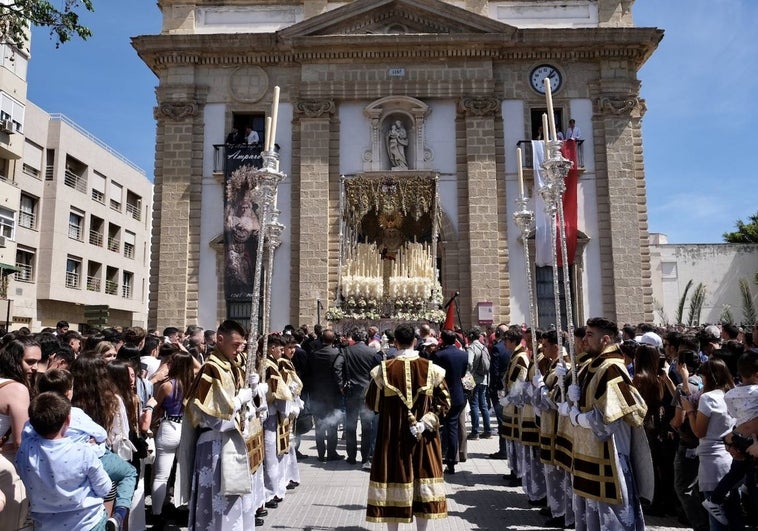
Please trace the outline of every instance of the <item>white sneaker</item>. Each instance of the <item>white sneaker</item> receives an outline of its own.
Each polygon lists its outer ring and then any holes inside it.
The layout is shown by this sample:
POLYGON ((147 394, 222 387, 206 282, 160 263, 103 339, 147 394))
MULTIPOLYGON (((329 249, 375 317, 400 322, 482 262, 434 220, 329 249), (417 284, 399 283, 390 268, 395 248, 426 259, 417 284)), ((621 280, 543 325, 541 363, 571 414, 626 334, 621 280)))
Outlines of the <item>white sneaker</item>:
POLYGON ((371 470, 371 461, 367 461, 363 463, 361 468, 364 470, 371 470))
POLYGON ((707 499, 702 502, 702 504, 704 507, 711 516, 719 522, 724 525, 728 525, 728 520, 722 505, 717 504, 707 499))

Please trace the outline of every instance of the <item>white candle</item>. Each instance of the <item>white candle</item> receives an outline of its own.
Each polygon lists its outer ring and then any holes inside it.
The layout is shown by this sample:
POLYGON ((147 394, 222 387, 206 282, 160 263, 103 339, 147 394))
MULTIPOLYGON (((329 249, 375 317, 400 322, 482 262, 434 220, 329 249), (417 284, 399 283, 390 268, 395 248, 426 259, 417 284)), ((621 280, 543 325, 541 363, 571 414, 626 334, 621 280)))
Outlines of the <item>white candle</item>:
POLYGON ((516 151, 517 153, 517 168, 519 187, 519 193, 521 198, 525 197, 524 196, 524 191, 523 170, 523 166, 522 151, 519 146, 516 151))
POLYGON ((271 116, 267 116, 265 119, 265 131, 264 150, 267 150, 269 142, 271 135, 272 120, 271 116))
POLYGON ((274 88, 272 108, 272 118, 271 135, 269 140, 268 138, 268 145, 267 150, 270 151, 274 149, 277 125, 279 102, 280 92, 280 88, 277 84, 274 88))
POLYGON ((543 112, 542 119, 543 129, 544 151, 544 158, 545 160, 549 159, 548 134, 548 122, 547 115, 543 112))
POLYGON ((549 125, 550 127, 550 138, 556 141, 557 137, 554 112, 550 79, 546 77, 544 80, 546 98, 547 104, 549 125))

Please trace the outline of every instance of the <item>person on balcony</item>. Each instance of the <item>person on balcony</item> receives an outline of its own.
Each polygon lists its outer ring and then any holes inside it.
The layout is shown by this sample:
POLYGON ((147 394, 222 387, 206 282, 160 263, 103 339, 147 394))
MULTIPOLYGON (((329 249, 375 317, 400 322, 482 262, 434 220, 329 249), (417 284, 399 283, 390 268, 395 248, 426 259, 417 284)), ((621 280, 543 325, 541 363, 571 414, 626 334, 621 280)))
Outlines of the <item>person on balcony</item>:
POLYGON ((566 130, 563 137, 567 140, 581 140, 582 136, 581 132, 574 119, 569 119, 569 126, 566 130))

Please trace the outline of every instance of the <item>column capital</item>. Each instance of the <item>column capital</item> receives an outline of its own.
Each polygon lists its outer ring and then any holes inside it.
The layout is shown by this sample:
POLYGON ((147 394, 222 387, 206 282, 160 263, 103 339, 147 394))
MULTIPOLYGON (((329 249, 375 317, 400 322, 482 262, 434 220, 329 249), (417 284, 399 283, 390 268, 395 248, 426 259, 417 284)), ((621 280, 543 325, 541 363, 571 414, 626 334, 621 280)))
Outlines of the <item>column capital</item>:
POLYGON ((500 104, 499 99, 494 96, 473 96, 471 97, 463 97, 459 102, 459 109, 467 114, 477 116, 483 116, 497 113, 500 104))
POLYGON ((157 120, 166 119, 174 121, 183 121, 187 118, 193 118, 199 115, 199 105, 193 101, 180 101, 175 102, 164 102, 162 103, 154 109, 154 118, 157 120))
POLYGON ((321 118, 325 115, 333 115, 336 111, 336 106, 333 99, 305 99, 301 100, 298 100, 295 106, 295 113, 304 115, 307 118, 321 118))
POLYGON ((644 99, 635 94, 628 95, 614 94, 602 95, 595 100, 595 113, 608 116, 626 116, 630 118, 640 118, 646 113, 646 104, 644 99))

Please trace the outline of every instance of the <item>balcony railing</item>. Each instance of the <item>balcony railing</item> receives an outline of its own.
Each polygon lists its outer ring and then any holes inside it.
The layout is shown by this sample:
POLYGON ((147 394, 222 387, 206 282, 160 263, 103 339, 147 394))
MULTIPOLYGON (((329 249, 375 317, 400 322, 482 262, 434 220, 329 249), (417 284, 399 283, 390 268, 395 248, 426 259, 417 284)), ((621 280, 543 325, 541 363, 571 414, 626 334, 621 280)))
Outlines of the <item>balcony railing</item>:
POLYGON ((252 146, 244 144, 240 145, 236 144, 214 144, 214 156, 213 169, 214 173, 224 172, 227 159, 233 160, 234 167, 245 165, 250 165, 256 168, 261 168, 263 163, 261 155, 262 150, 260 146, 252 146))
POLYGON ((111 295, 117 295, 118 293, 118 282, 114 281, 106 280, 105 285, 105 293, 111 295))
POLYGON ((80 284, 79 283, 80 281, 79 274, 75 272, 66 272, 66 276, 65 285, 67 288, 71 288, 78 289, 80 284))
POLYGON ((133 298, 132 297, 132 287, 129 285, 123 285, 122 288, 122 298, 129 299, 133 298))
POLYGON ((109 237, 108 240, 108 250, 115 252, 119 252, 120 246, 120 240, 117 238, 113 237, 109 237))
POLYGON ((101 280, 99 277, 87 276, 87 291, 100 292, 101 290, 101 280))
POLYGON ((31 229, 36 229, 36 214, 32 213, 20 211, 19 214, 19 226, 31 229))
POLYGON ((121 212, 121 203, 111 199, 110 204, 110 208, 115 211, 120 212, 121 212))
POLYGON ((65 185, 75 189, 80 192, 86 193, 86 189, 87 185, 85 178, 76 174, 69 170, 66 170, 65 173, 64 183, 65 185))
POLYGON ((69 225, 69 237, 76 240, 80 241, 81 239, 81 233, 82 231, 80 226, 73 225, 69 225))
POLYGON ((90 230, 89 239, 89 243, 96 246, 101 247, 103 243, 103 234, 96 230, 90 230))
POLYGON ((16 263, 16 267, 20 270, 16 272, 14 277, 16 281, 25 282, 33 282, 33 269, 31 265, 27 264, 20 263, 16 263))
POLYGON ((54 180, 53 179, 54 173, 54 166, 52 165, 47 165, 45 169, 45 180, 50 181, 54 180))
MULTIPOLYGON (((528 140, 522 140, 516 143, 522 150, 524 167, 527 168, 533 168, 532 141, 528 140)), ((576 140, 577 144, 577 161, 579 170, 584 168, 583 147, 584 139, 576 140)))
POLYGON ((140 205, 136 205, 128 202, 126 204, 126 210, 127 214, 131 215, 136 221, 141 221, 141 216, 140 205))
POLYGON ((105 196, 104 192, 98 190, 92 189, 91 195, 93 200, 99 203, 104 204, 105 200, 105 196))
POLYGON ((135 249, 134 245, 125 242, 124 247, 124 256, 130 259, 134 259, 134 253, 135 249))

